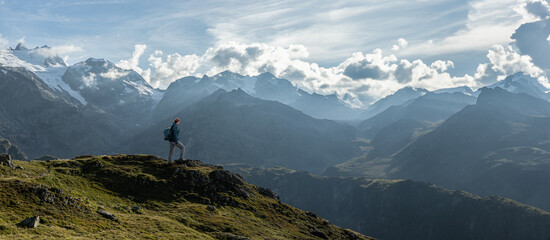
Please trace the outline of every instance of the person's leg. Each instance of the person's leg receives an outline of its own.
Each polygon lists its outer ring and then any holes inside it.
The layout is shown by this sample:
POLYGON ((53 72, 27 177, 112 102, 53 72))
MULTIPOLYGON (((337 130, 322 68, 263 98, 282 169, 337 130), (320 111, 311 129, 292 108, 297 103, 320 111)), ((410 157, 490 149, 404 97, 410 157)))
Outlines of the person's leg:
POLYGON ((181 149, 179 150, 181 150, 179 159, 183 160, 184 153, 185 151, 185 147, 182 143, 178 141, 177 143, 177 147, 181 149))
POLYGON ((169 153, 168 162, 171 163, 174 149, 174 146, 177 144, 173 142, 170 142, 170 149, 169 153))

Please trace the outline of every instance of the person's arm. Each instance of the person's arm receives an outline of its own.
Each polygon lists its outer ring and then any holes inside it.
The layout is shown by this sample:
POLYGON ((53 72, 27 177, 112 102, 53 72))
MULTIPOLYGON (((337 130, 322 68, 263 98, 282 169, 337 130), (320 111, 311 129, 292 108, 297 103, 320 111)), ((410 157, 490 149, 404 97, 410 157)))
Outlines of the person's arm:
POLYGON ((179 127, 176 123, 174 127, 175 130, 174 139, 176 143, 179 141, 179 127))

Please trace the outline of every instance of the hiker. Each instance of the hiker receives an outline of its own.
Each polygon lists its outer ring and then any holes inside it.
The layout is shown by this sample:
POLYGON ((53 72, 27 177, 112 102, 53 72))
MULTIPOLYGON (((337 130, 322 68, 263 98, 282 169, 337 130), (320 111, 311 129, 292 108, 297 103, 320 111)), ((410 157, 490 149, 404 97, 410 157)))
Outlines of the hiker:
POLYGON ((177 146, 181 151, 180 156, 178 160, 183 160, 184 152, 185 151, 185 147, 179 140, 179 131, 178 126, 180 122, 180 118, 176 118, 170 128, 170 133, 168 137, 168 140, 170 145, 170 149, 169 154, 168 163, 172 164, 172 157, 174 149, 174 146, 177 146))

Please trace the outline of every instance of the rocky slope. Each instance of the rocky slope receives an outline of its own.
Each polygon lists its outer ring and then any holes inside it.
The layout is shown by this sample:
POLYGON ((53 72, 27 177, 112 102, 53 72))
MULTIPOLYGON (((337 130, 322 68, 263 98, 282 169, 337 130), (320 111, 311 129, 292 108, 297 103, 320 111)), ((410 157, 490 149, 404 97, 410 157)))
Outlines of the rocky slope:
POLYGON ((312 213, 300 210, 280 202, 272 191, 246 183, 236 174, 214 166, 202 164, 198 161, 183 161, 171 166, 165 165, 166 161, 157 157, 142 155, 84 156, 69 160, 35 161, 28 162, 14 161, 24 169, 14 169, 0 165, 0 238, 21 239, 39 238, 43 239, 76 238, 95 239, 99 238, 174 239, 371 239, 355 232, 337 227, 312 213), (18 223, 31 216, 39 216, 39 226, 34 229, 18 227, 18 223))
POLYGON ((30 158, 35 158, 50 154, 63 157, 74 156, 85 151, 95 153, 100 153, 109 149, 118 138, 128 133, 123 126, 117 125, 111 116, 100 111, 86 107, 67 93, 53 89, 32 72, 23 67, 0 67, 0 117, 0 137, 7 139, 13 144, 19 147, 30 158))
POLYGON ((550 213, 501 197, 481 197, 462 191, 451 191, 430 184, 408 180, 380 180, 361 178, 323 177, 282 168, 265 169, 255 168, 245 168, 241 166, 236 171, 243 175, 246 180, 258 185, 271 188, 280 195, 282 201, 307 210, 315 212, 334 223, 384 240, 403 239, 450 239, 548 239, 550 235, 550 213))

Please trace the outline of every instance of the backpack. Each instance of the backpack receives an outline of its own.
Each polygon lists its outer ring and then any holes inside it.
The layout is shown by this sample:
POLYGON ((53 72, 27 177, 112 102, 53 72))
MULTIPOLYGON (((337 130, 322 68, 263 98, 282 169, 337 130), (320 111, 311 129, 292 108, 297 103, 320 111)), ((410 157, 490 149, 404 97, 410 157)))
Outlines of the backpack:
POLYGON ((172 131, 171 132, 172 127, 170 127, 166 129, 163 132, 164 136, 164 140, 167 141, 170 139, 172 131))

